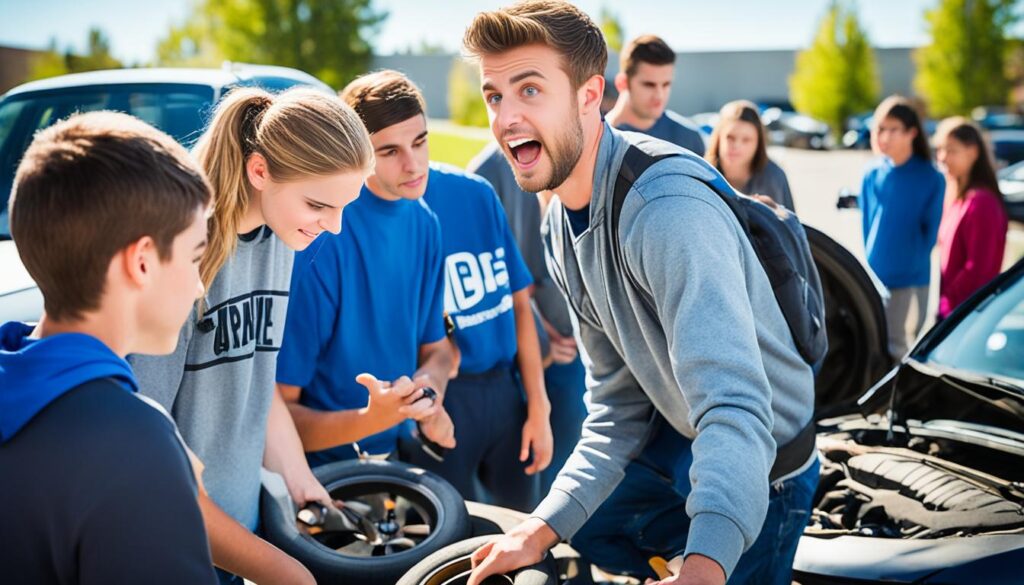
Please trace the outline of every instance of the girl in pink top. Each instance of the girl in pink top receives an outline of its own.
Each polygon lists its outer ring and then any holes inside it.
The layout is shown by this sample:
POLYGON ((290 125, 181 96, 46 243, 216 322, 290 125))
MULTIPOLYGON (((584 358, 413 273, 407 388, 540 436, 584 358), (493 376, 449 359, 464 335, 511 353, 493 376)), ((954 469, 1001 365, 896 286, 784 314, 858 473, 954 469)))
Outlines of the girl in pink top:
POLYGON ((960 304, 1000 272, 1004 254, 1008 220, 998 183, 988 150, 976 125, 961 116, 944 120, 938 127, 935 138, 937 159, 946 177, 947 192, 945 208, 938 236, 941 269, 939 319, 945 318, 960 304))

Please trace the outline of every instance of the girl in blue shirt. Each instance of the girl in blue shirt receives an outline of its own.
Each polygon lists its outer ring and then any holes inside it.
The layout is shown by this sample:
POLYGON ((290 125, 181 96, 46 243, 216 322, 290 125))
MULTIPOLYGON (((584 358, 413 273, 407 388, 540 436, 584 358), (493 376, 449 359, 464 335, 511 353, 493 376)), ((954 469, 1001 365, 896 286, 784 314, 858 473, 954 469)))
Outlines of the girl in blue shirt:
POLYGON ((887 314, 889 350, 894 357, 903 356, 922 329, 927 309, 931 271, 930 256, 935 244, 942 215, 945 181, 932 162, 930 148, 919 115, 911 102, 900 96, 889 96, 875 110, 872 137, 872 150, 881 157, 869 166, 863 177, 859 203, 863 216, 863 236, 868 263, 890 292, 887 314))

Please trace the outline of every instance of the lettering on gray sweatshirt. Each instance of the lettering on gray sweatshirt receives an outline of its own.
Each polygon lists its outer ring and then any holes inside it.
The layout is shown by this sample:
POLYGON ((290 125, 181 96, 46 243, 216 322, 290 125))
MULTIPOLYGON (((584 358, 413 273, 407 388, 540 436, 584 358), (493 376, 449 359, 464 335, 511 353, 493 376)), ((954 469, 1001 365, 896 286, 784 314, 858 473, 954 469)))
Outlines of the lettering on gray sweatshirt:
POLYGON ((654 315, 623 274, 616 273, 608 232, 614 183, 628 144, 651 139, 635 133, 616 131, 605 124, 597 158, 588 230, 574 238, 560 202, 555 198, 545 219, 549 268, 565 286, 586 367, 588 413, 580 441, 534 515, 547 522, 562 538, 570 538, 619 484, 629 461, 643 448, 655 409, 679 432, 692 440, 693 461, 689 474, 693 488, 685 507, 691 522, 685 554, 698 553, 716 560, 730 575, 742 553, 756 540, 766 515, 769 492, 768 478, 777 447, 791 441, 812 418, 814 395, 812 371, 798 353, 764 270, 736 219, 716 194, 692 176, 711 176, 716 171, 697 157, 672 157, 654 164, 636 181, 622 208, 618 230, 625 261, 654 302, 654 315))

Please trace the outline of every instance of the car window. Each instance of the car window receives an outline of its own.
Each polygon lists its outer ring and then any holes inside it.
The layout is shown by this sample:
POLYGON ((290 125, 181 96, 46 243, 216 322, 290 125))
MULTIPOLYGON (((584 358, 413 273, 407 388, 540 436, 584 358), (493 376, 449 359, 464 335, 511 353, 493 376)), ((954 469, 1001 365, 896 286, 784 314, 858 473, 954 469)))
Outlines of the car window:
POLYGON ((963 370, 988 377, 992 376, 1010 379, 1016 383, 1024 384, 1024 279, 1019 279, 981 304, 958 324, 952 332, 935 347, 927 358, 928 362, 963 370))
POLYGON ((101 110, 112 110, 130 113, 166 132, 187 147, 191 146, 198 138, 212 109, 214 90, 208 86, 181 84, 142 84, 117 86, 94 86, 64 89, 51 92, 11 97, 0 103, 0 211, 0 239, 10 238, 6 210, 16 168, 34 133, 74 113, 101 110))
POLYGON ((1007 170, 1006 175, 1004 178, 1015 181, 1020 181, 1024 182, 1024 164, 1017 164, 1007 170))

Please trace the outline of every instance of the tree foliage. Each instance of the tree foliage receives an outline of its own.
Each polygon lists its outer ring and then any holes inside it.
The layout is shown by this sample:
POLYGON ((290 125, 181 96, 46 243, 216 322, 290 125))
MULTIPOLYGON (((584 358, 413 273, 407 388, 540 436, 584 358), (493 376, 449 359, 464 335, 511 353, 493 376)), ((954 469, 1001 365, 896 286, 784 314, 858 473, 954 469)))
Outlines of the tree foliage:
POLYGON ((839 0, 834 0, 820 22, 818 30, 810 47, 797 55, 794 73, 789 80, 791 102, 797 110, 828 123, 835 133, 841 133, 845 120, 850 116, 873 107, 877 100, 880 89, 875 56, 866 33, 860 25, 854 6, 839 0))
POLYGON ((1001 105, 1007 103, 1009 95, 1009 82, 1007 69, 1007 54, 1010 47, 1007 36, 1008 29, 1017 20, 1019 4, 1013 0, 939 0, 937 5, 925 13, 926 26, 933 41, 915 53, 917 72, 914 82, 915 88, 927 99, 930 110, 934 115, 943 116, 969 113, 972 108, 983 105, 1001 105))
POLYGON ((617 53, 621 51, 624 43, 624 29, 617 14, 613 13, 608 7, 602 7, 600 12, 599 21, 599 26, 604 36, 609 49, 617 53))
POLYGON ((448 86, 448 98, 449 116, 452 122, 467 126, 489 127, 489 121, 487 109, 480 92, 480 80, 477 68, 469 63, 462 59, 454 59, 449 73, 448 86))
POLYGON ((85 52, 81 54, 75 54, 70 47, 60 51, 55 40, 51 40, 48 50, 35 58, 31 66, 30 79, 41 79, 69 73, 73 73, 107 69, 114 69, 123 67, 122 62, 112 56, 108 37, 101 29, 94 27, 87 32, 87 42, 85 52))
POLYGON ((315 75, 330 85, 340 87, 365 70, 372 55, 371 41, 387 14, 372 9, 371 0, 196 0, 190 17, 180 25, 173 27, 157 46, 158 62, 164 65, 213 65, 223 59, 235 61, 294 67, 315 75))

